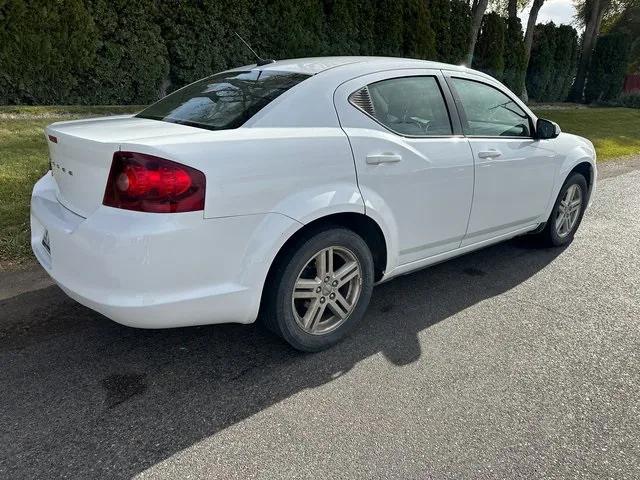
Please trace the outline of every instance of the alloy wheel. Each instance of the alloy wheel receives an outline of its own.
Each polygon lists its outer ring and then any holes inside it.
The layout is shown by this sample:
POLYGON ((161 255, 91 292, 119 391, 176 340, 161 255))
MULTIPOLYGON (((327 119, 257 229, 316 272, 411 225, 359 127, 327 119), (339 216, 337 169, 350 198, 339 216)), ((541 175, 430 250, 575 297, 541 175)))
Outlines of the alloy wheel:
POLYGON ((583 196, 581 187, 576 184, 571 184, 559 204, 555 222, 556 231, 559 237, 563 238, 569 235, 575 226, 579 218, 582 206, 582 198, 583 196))
POLYGON ((362 285, 362 272, 360 264, 354 253, 344 247, 332 246, 317 252, 304 266, 297 277, 292 295, 292 306, 295 319, 299 327, 306 333, 320 335, 333 331, 346 321, 358 303, 362 285))

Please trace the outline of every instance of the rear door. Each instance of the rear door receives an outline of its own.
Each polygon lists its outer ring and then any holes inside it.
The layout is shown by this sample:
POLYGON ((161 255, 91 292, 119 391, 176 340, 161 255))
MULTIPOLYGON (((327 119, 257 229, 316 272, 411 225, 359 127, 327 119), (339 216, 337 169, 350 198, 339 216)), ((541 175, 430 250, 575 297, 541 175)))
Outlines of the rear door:
POLYGON ((465 233, 471 206, 473 187, 473 162, 469 144, 462 134, 457 116, 450 115, 453 102, 440 71, 427 69, 412 69, 381 72, 359 77, 343 84, 336 90, 334 99, 340 122, 350 141, 354 156, 359 184, 366 206, 383 213, 397 235, 399 265, 422 259, 458 248, 465 233))
POLYGON ((446 78, 457 104, 463 131, 468 139, 475 158, 475 184, 473 205, 467 233, 462 245, 468 245, 511 233, 545 221, 543 217, 551 195, 556 173, 557 155, 548 145, 533 138, 533 120, 509 91, 478 76, 460 72, 445 72, 446 78))

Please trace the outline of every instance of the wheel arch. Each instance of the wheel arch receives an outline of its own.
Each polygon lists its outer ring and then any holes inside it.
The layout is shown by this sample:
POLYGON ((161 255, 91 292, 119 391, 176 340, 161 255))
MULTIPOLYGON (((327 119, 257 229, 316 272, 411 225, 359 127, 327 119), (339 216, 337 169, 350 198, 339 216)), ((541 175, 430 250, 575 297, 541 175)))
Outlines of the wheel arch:
POLYGON ((341 227, 351 230, 360 235, 368 246, 373 256, 375 280, 377 281, 381 279, 387 267, 388 244, 383 231, 379 224, 370 217, 362 213, 350 212, 343 212, 326 215, 318 218, 303 225, 291 235, 280 248, 272 261, 266 278, 265 285, 268 283, 277 265, 291 253, 301 239, 329 228, 341 227))
POLYGON ((563 181, 563 184, 569 176, 574 173, 578 173, 582 174, 585 178, 589 187, 589 195, 593 187, 595 178, 594 171, 594 166, 588 161, 585 160, 580 162, 576 165, 568 172, 563 181))

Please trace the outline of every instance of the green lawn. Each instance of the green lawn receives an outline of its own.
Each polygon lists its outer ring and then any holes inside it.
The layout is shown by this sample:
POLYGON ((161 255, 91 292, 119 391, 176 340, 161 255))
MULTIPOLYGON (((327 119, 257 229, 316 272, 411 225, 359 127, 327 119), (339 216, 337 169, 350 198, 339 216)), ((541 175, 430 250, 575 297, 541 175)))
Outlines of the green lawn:
POLYGON ((139 111, 141 107, 80 107, 76 106, 64 107, 22 107, 0 106, 0 270, 18 267, 31 258, 29 239, 29 203, 32 186, 48 169, 48 161, 47 148, 43 132, 45 126, 56 121, 67 120, 89 116, 116 114, 139 111))
POLYGON ((549 109, 534 110, 537 116, 557 122, 563 131, 576 134, 590 139, 595 145, 599 161, 640 153, 640 109, 618 108, 583 108, 549 109))
MULTIPOLYGON (((138 111, 142 107, 114 107, 110 106, 84 107, 75 106, 63 107, 22 107, 0 106, 0 270, 18 267, 31 259, 29 240, 29 200, 32 187, 36 180, 48 170, 47 150, 42 128, 52 122, 90 116, 127 113, 138 111)), ((596 147, 600 161, 627 155, 640 154, 640 110, 616 108, 569 108, 565 109, 540 109, 535 112, 540 116, 558 122, 564 131, 575 133, 591 139, 596 147)))

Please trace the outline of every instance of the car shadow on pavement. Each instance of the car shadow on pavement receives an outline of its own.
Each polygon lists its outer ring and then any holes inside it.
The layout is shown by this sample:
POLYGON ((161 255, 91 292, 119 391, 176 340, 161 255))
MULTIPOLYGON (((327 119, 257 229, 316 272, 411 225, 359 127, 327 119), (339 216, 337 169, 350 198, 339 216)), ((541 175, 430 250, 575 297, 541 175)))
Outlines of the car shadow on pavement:
POLYGON ((303 390, 329 383, 368 357, 381 353, 396 367, 410 364, 422 356, 418 334, 479 302, 508 291, 536 274, 563 252, 559 249, 533 250, 526 239, 516 239, 395 280, 375 288, 373 298, 363 324, 350 338, 332 349, 316 354, 301 354, 258 326, 225 325, 164 330, 141 330, 123 327, 71 301, 55 286, 0 301, 0 392, 0 433, 5 452, 0 462, 0 477, 59 478, 132 477, 172 455, 303 390))

